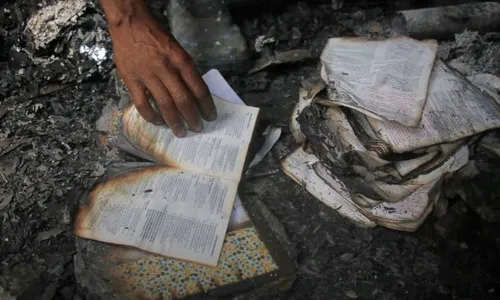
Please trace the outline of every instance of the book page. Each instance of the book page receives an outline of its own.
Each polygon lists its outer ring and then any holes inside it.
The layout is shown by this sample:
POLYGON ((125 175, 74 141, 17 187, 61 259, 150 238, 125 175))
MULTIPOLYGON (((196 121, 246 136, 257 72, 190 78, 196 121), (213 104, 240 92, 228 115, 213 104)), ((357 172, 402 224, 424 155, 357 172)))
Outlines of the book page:
POLYGON ((235 199, 238 182, 162 166, 146 168, 113 178, 97 186, 89 195, 88 206, 80 209, 75 225, 76 234, 80 237, 104 242, 129 246, 160 255, 215 267, 217 263, 235 199))
MULTIPOLYGON (((211 70, 204 74, 202 77, 209 89, 212 94, 217 96, 230 102, 237 104, 246 105, 242 100, 227 82, 219 71, 215 69, 211 69, 211 70)), ((228 232, 237 229, 246 224, 250 223, 250 219, 245 209, 242 204, 241 200, 237 194, 234 204, 233 209, 228 227, 228 232)))
POLYGON ((386 202, 397 202, 412 193, 421 186, 439 180, 446 174, 451 174, 466 165, 469 160, 469 150, 467 145, 463 145, 454 154, 449 157, 440 165, 436 168, 426 173, 424 173, 400 183, 389 183, 382 181, 375 181, 369 184, 386 202))
POLYGON ((396 169, 401 176, 405 176, 417 169, 434 158, 439 154, 437 151, 433 151, 419 157, 412 159, 402 161, 398 161, 394 162, 394 165, 396 169))
POLYGON ((335 189, 328 184, 321 178, 316 173, 312 167, 312 165, 319 162, 318 158, 315 155, 307 153, 300 147, 287 157, 282 163, 282 168, 285 174, 298 184, 302 186, 315 197, 326 205, 337 211, 342 216, 353 221, 360 226, 365 227, 374 227, 376 224, 366 217, 357 210, 356 205, 351 202, 349 194, 342 183, 338 181, 338 187, 335 189))
POLYGON ((401 153, 441 143, 451 142, 491 129, 500 127, 500 105, 488 94, 481 91, 455 70, 450 69, 444 62, 437 60, 432 76, 427 104, 424 111, 421 123, 416 127, 407 127, 394 122, 383 122, 372 118, 368 118, 372 127, 382 140, 388 144, 394 152, 401 153))
POLYGON ((216 96, 213 96, 218 112, 218 118, 212 122, 205 122, 204 130, 200 133, 188 132, 184 138, 177 138, 167 125, 157 126, 144 120, 133 105, 126 109, 122 117, 122 124, 121 129, 123 133, 130 142, 142 149, 157 162, 181 169, 239 181, 241 176, 248 149, 256 122, 259 109, 254 107, 230 103, 216 96))
POLYGON ((301 129, 300 124, 297 120, 301 113, 305 109, 311 105, 315 96, 325 87, 324 83, 318 83, 309 88, 299 88, 299 97, 298 101, 295 106, 290 119, 290 126, 291 132, 297 144, 301 144, 305 143, 307 138, 304 134, 301 129))
POLYGON ((500 77, 492 74, 478 74, 472 75, 467 77, 468 80, 475 85, 481 90, 487 93, 491 96, 500 104, 500 77))
POLYGON ((437 192, 434 188, 439 187, 439 180, 422 186, 400 201, 391 203, 392 202, 383 202, 371 208, 364 207, 360 207, 364 214, 368 216, 379 225, 396 230, 412 232, 418 229, 432 211, 435 203, 439 197, 440 193, 438 188, 437 192))
POLYGON ((222 75, 217 69, 212 69, 202 76, 202 77, 210 91, 214 95, 218 97, 233 103, 237 104, 246 105, 243 101, 238 95, 232 88, 222 75))
POLYGON ((332 156, 344 160, 345 156, 350 153, 352 155, 347 155, 353 158, 352 154, 356 153, 357 159, 346 164, 359 164, 365 166, 369 169, 374 169, 390 163, 380 157, 380 154, 375 147, 367 148, 358 137, 355 132, 355 128, 350 123, 345 114, 337 107, 329 107, 325 114, 325 119, 323 123, 328 130, 333 138, 333 142, 329 142, 332 149, 332 156))
POLYGON ((352 108, 378 119, 394 121, 406 126, 415 126, 419 124, 426 101, 430 75, 434 64, 438 45, 435 40, 418 41, 407 37, 398 37, 380 41, 375 41, 362 38, 331 38, 321 54, 322 68, 322 78, 332 87, 336 89, 339 95, 335 100, 337 104, 352 108))

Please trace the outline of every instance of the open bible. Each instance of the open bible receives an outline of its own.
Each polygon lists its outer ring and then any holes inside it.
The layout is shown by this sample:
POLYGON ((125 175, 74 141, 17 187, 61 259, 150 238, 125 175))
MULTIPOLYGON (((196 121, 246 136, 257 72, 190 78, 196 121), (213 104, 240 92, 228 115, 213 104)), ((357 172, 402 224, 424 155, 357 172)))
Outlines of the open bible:
POLYGON ((167 125, 159 126, 149 123, 142 118, 134 106, 130 105, 123 109, 110 105, 104 109, 103 117, 98 122, 98 130, 106 133, 104 142, 111 146, 152 162, 151 166, 124 173, 95 186, 89 195, 88 204, 80 208, 75 223, 75 232, 78 237, 109 243, 134 247, 151 253, 209 266, 216 266, 219 258, 237 194, 237 190, 260 109, 230 102, 213 95, 219 116, 214 122, 206 122, 202 133, 189 132, 185 138, 176 138, 167 125))

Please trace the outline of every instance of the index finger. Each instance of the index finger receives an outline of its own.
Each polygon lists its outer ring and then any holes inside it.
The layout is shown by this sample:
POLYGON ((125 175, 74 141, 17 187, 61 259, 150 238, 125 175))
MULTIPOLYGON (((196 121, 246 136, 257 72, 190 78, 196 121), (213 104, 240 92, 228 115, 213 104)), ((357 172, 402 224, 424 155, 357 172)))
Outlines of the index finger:
POLYGON ((201 114, 204 119, 208 121, 212 121, 216 119, 217 115, 217 111, 212 97, 210 91, 208 87, 202 78, 199 73, 194 66, 185 67, 180 69, 181 76, 187 86, 190 90, 195 99, 198 106, 201 114))
POLYGON ((154 124, 159 125, 163 124, 164 122, 161 116, 155 112, 147 98, 146 91, 146 87, 138 82, 127 76, 121 76, 129 92, 133 102, 136 108, 142 117, 147 121, 154 124))
POLYGON ((200 115, 199 108, 195 102, 191 93, 188 89, 180 76, 173 74, 168 75, 167 71, 163 77, 162 75, 164 85, 168 90, 174 102, 176 107, 191 130, 198 132, 202 131, 203 127, 203 122, 200 115))

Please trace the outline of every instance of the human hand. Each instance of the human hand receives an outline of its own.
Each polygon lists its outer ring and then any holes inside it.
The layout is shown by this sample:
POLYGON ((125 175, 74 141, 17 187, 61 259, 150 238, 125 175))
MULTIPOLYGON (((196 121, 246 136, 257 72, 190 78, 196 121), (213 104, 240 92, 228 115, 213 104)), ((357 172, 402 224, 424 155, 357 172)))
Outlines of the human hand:
POLYGON ((181 137, 186 135, 184 121, 193 132, 200 132, 203 128, 202 118, 208 121, 214 120, 217 115, 215 106, 208 88, 201 77, 189 55, 170 33, 166 32, 145 7, 134 10, 134 15, 112 25, 108 25, 113 42, 116 66, 130 93, 132 100, 142 117, 149 122, 159 125, 166 122, 176 136, 181 137), (161 114, 156 113, 148 101, 147 92, 154 98, 161 114))

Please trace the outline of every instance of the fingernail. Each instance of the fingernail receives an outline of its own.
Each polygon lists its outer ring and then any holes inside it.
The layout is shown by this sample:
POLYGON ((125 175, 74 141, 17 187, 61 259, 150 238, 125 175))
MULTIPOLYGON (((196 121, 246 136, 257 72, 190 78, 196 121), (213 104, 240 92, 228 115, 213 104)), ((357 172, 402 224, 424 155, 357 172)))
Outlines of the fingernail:
POLYGON ((201 119, 199 120, 198 121, 195 127, 191 129, 196 132, 201 132, 203 130, 204 126, 202 121, 201 119))
POLYGON ((212 121, 216 119, 217 117, 217 112, 218 111, 214 110, 208 114, 207 119, 208 121, 212 121))
POLYGON ((179 137, 184 137, 186 135, 186 131, 183 125, 177 124, 179 125, 174 125, 173 131, 176 136, 179 137))

